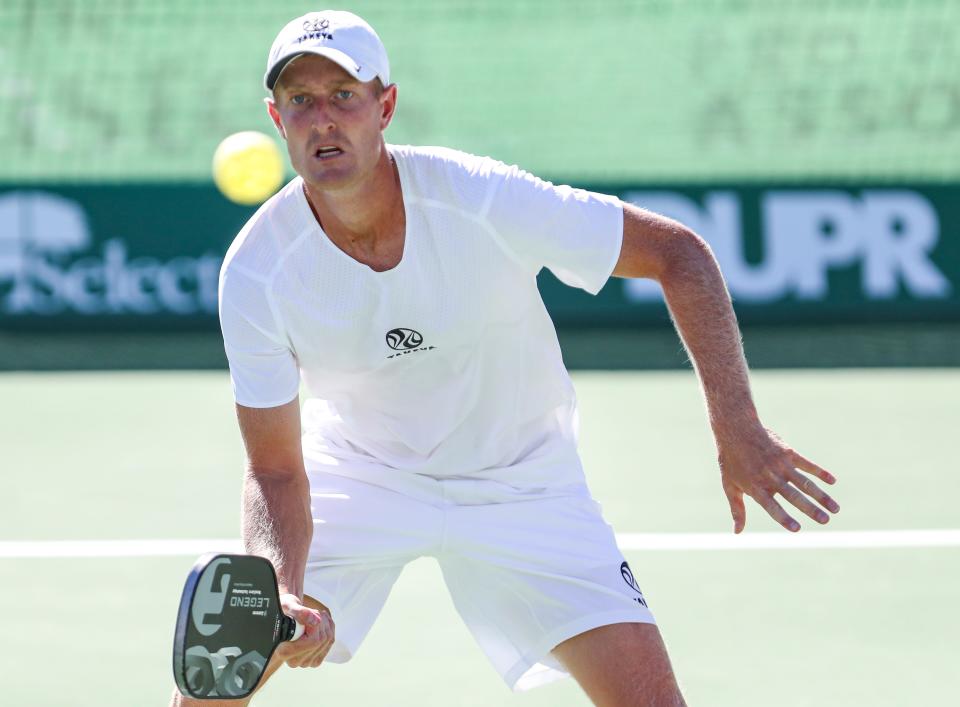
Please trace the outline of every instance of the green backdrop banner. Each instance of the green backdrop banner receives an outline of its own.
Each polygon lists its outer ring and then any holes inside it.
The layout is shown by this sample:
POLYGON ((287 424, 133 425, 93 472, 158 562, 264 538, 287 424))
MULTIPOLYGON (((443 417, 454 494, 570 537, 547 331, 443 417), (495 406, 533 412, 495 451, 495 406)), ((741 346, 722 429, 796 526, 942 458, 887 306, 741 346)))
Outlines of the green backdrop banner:
MULTIPOLYGON (((960 2, 956 0, 522 0, 353 0, 345 5, 371 23, 384 41, 399 94, 398 110, 386 136, 394 144, 446 145, 515 162, 534 173, 574 180, 612 180, 635 183, 748 181, 758 179, 884 180, 956 182, 960 177, 960 2)), ((207 180, 213 151, 222 138, 241 129, 275 132, 263 105, 262 77, 270 44, 287 21, 323 4, 286 0, 3 0, 0 4, 0 182, 207 180)))
MULTIPOLYGON (((702 235, 712 245, 726 278, 742 323, 960 320, 960 185, 737 185, 643 189, 620 185, 595 185, 591 187, 680 220, 702 235)), ((211 328, 216 325, 217 274, 226 248, 253 210, 228 203, 209 185, 121 184, 113 185, 46 185, 41 188, 0 187, 0 325, 6 328, 91 329, 211 328)), ((541 291, 558 325, 635 325, 662 321, 668 315, 654 282, 612 280, 596 298, 563 286, 547 273, 541 275, 541 291)))

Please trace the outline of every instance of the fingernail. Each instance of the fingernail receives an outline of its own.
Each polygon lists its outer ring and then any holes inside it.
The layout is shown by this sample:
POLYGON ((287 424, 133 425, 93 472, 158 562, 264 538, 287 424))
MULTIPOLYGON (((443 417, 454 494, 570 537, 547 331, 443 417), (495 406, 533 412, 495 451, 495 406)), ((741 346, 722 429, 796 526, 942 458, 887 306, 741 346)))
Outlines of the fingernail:
POLYGON ((817 520, 821 523, 826 523, 830 520, 826 513, 819 512, 817 516, 817 520))
POLYGON ((795 521, 791 521, 789 525, 789 529, 794 532, 799 530, 800 529, 800 525, 795 521))

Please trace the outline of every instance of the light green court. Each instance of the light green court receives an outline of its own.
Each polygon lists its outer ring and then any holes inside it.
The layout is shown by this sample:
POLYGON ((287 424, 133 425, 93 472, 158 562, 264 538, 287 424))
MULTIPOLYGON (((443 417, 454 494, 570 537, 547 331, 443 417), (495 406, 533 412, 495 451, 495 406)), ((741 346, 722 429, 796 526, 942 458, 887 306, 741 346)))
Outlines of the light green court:
MULTIPOLYGON (((956 637, 960 631, 956 600, 960 548, 708 551, 626 551, 627 557, 657 616, 690 704, 730 707, 938 704, 955 697, 956 637)), ((0 500, 0 541, 235 537, 238 531, 241 454, 226 373, 1 374, 4 492, 0 500)), ((183 579, 194 557, 1 560, 4 614, 0 653, 5 679, 5 703, 35 707, 164 705, 172 686, 170 655, 174 617, 183 579)), ((764 420, 790 443, 838 475, 835 495, 843 508, 829 530, 944 529, 960 527, 956 506, 960 483, 950 449, 960 409, 960 370, 756 372, 753 386, 764 420)), ((693 373, 581 373, 574 375, 581 404, 583 454, 594 493, 619 532, 728 532, 731 526, 693 373)), ((570 679, 520 695, 505 689, 456 616, 435 564, 419 559, 406 569, 367 641, 352 663, 281 673, 254 704, 261 706, 433 707, 514 705, 568 707, 588 704, 570 679)), ((750 507, 747 532, 774 531, 777 526, 750 507)))

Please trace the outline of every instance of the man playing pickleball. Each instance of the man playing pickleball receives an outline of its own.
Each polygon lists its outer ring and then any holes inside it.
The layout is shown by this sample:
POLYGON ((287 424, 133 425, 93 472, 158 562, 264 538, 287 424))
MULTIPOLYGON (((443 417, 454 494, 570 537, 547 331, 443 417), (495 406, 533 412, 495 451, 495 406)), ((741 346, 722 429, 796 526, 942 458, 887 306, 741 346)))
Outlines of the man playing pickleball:
POLYGON ((545 266, 565 283, 596 294, 611 275, 656 279, 701 380, 736 533, 745 527, 745 493, 791 532, 799 529, 776 495, 821 524, 839 507, 810 477, 833 483, 834 477, 784 444, 761 424, 752 401, 736 320, 717 264, 704 240, 680 224, 604 195, 549 184, 515 167, 448 149, 387 145, 383 136, 399 100, 384 47, 370 26, 350 13, 325 11, 298 17, 282 30, 271 49, 265 79, 268 108, 299 176, 257 211, 231 246, 221 271, 220 318, 248 463, 245 479, 243 529, 247 552, 265 555, 275 563, 286 612, 308 625, 303 639, 281 646, 273 663, 304 667, 349 660, 359 648, 404 564, 422 555, 436 556, 457 610, 506 685, 521 691, 571 673, 596 705, 683 705, 658 628, 641 592, 642 576, 627 565, 587 488, 576 446, 576 401, 553 328, 537 290, 536 275, 545 266))

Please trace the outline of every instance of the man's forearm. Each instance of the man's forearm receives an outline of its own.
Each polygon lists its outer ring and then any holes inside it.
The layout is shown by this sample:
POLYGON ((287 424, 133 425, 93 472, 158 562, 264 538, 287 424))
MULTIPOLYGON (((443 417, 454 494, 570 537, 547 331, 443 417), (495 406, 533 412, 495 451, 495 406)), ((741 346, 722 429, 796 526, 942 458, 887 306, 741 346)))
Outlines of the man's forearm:
POLYGON ((242 531, 245 548, 248 553, 265 556, 271 560, 277 571, 281 593, 291 593, 303 598, 303 576, 313 531, 308 482, 302 473, 296 474, 248 469, 244 478, 242 521, 242 531))
POLYGON ((738 326, 729 295, 716 261, 708 245, 697 236, 690 234, 684 237, 685 245, 679 248, 660 278, 666 301, 675 324, 700 379, 706 400, 710 423, 716 434, 722 429, 759 422, 751 395, 746 364, 738 326))

